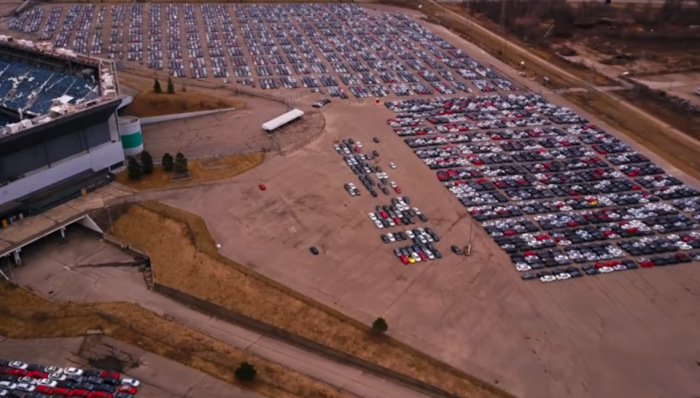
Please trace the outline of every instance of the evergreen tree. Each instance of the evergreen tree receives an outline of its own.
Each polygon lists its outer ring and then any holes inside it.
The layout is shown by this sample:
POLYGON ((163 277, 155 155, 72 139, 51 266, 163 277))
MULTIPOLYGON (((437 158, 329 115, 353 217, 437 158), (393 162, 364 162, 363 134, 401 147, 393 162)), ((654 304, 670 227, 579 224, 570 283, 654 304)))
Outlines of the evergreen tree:
POLYGON ((129 160, 127 168, 127 174, 129 179, 132 180, 139 180, 141 179, 143 175, 143 171, 141 165, 137 162, 135 158, 131 157, 129 160))
POLYGON ((175 172, 180 173, 186 173, 188 170, 188 162, 184 155, 181 153, 177 153, 175 159, 174 164, 174 168, 175 172))
POLYGON ((145 151, 143 151, 140 155, 140 160, 143 174, 145 175, 149 175, 153 172, 154 168, 153 158, 152 157, 149 152, 145 151))
POLYGON ((175 94, 175 88, 171 78, 172 77, 168 77, 167 89, 167 93, 170 94, 175 94))
POLYGON ((168 153, 165 153, 162 158, 162 160, 161 160, 164 171, 169 172, 173 171, 174 169, 174 159, 172 155, 168 153))
POLYGON ((157 94, 158 94, 162 93, 162 89, 159 81, 156 77, 154 80, 153 92, 157 94))

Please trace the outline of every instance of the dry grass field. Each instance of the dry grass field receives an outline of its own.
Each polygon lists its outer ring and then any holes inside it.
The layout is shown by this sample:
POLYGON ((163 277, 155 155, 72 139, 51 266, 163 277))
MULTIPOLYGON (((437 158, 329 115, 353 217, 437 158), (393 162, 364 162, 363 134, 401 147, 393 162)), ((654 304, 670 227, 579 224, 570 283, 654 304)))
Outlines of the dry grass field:
POLYGON ((219 156, 205 159, 192 160, 188 162, 191 179, 180 181, 171 181, 171 177, 172 173, 165 172, 161 165, 156 165, 152 174, 145 176, 139 180, 129 180, 126 169, 116 175, 117 181, 127 186, 138 189, 157 189, 180 188, 208 182, 223 180, 231 178, 243 173, 261 164, 264 160, 265 154, 261 152, 255 152, 238 155, 219 156))
POLYGON ((59 303, 48 301, 28 291, 0 281, 0 336, 24 339, 81 336, 90 331, 101 331, 107 335, 184 364, 232 384, 251 389, 260 394, 273 398, 325 397, 330 398, 353 398, 350 394, 340 391, 295 371, 254 356, 174 322, 168 321, 137 305, 128 303, 59 303), (242 385, 233 378, 233 370, 236 364, 244 360, 253 363, 258 370, 258 377, 253 385, 242 385))
POLYGON ((509 395, 438 362, 430 357, 392 339, 378 340, 368 333, 368 327, 295 293, 291 290, 231 261, 219 254, 204 222, 197 216, 162 204, 149 202, 138 206, 134 206, 114 223, 113 233, 124 241, 148 251, 158 282, 287 330, 307 338, 381 365, 448 391, 471 397, 503 397, 509 395))
POLYGON ((147 117, 181 113, 230 108, 241 109, 245 107, 245 102, 231 98, 223 98, 215 97, 197 92, 177 92, 174 94, 158 94, 151 92, 142 92, 134 96, 133 102, 123 109, 123 114, 127 115, 141 117, 147 117))

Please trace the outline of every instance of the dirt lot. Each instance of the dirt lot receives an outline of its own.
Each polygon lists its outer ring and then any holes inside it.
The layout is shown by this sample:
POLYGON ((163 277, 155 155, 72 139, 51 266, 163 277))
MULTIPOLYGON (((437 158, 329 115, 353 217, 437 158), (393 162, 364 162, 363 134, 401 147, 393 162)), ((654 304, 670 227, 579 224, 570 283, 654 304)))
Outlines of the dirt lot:
POLYGON ((251 97, 246 100, 247 108, 205 116, 152 124, 143 126, 144 147, 158 160, 166 152, 173 154, 180 152, 193 159, 217 155, 225 155, 250 152, 278 150, 303 144, 320 133, 324 123, 322 116, 318 113, 311 112, 312 107, 300 106, 307 113, 301 121, 276 132, 276 137, 266 134, 262 128, 262 124, 286 112, 286 106, 274 101, 251 97))
POLYGON ((244 101, 224 98, 218 98, 195 92, 168 94, 155 94, 151 92, 143 92, 134 96, 134 101, 121 111, 124 115, 128 115, 140 117, 147 117, 190 112, 229 108, 243 109, 246 105, 244 101))
POLYGON ((399 168, 389 173, 430 219, 430 225, 446 239, 437 246, 446 253, 450 243, 464 244, 470 227, 463 208, 384 124, 388 110, 373 111, 374 103, 355 107, 327 108, 327 134, 304 149, 285 157, 278 157, 227 184, 162 195, 164 202, 201 215, 222 247, 223 254, 367 323, 379 315, 387 317, 392 334, 420 349, 521 396, 553 397, 626 396, 653 391, 654 395, 686 396, 700 386, 694 362, 700 353, 694 346, 699 334, 689 327, 698 319, 688 311, 698 303, 700 271, 695 267, 647 270, 602 278, 588 278, 555 287, 521 282, 507 257, 478 226, 475 230, 475 252, 471 258, 452 256, 429 265, 402 267, 380 241, 378 232, 365 216, 377 202, 366 195, 358 199, 350 198, 342 189, 343 183, 355 179, 332 149, 334 137, 352 136, 368 144, 375 133, 383 139, 381 145, 366 144, 367 148, 380 150, 382 167, 395 160, 399 168), (314 244, 323 252, 319 257, 310 256, 307 249, 314 244), (267 192, 256 190, 260 180, 267 180, 267 192))

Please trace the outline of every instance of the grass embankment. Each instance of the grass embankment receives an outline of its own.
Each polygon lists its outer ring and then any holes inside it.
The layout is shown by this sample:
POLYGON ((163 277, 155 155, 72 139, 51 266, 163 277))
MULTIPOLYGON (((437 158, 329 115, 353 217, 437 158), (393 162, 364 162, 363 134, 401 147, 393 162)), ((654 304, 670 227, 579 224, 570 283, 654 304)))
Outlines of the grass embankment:
POLYGON ((394 370, 460 396, 476 398, 505 397, 509 395, 393 339, 373 339, 368 333, 368 327, 295 292, 290 289, 220 255, 204 221, 196 215, 155 202, 148 202, 141 205, 133 206, 113 224, 113 233, 126 242, 146 250, 150 256, 155 276, 158 282, 197 297, 284 329, 309 339, 394 370))
POLYGON ((191 90, 186 92, 177 92, 174 94, 168 94, 164 93, 158 94, 147 91, 140 92, 134 96, 133 102, 120 112, 123 115, 142 117, 148 117, 191 112, 231 108, 241 109, 245 107, 245 102, 238 99, 218 97, 196 92, 191 90))
POLYGON ((227 382, 272 398, 284 397, 289 398, 314 397, 341 398, 351 398, 355 396, 343 392, 293 370, 252 355, 175 322, 169 321, 135 304, 119 302, 115 303, 69 303, 48 301, 24 289, 19 288, 4 281, 0 282, 0 335, 11 338, 26 339, 81 336, 92 330, 101 330, 106 335, 176 361, 227 382), (233 369, 242 361, 247 361, 255 365, 258 371, 258 376, 253 384, 242 385, 234 380, 233 369))
POLYGON ((258 166, 264 162, 265 154, 261 152, 253 152, 244 154, 223 156, 207 159, 192 160, 188 162, 189 170, 191 178, 183 181, 171 181, 171 173, 165 172, 161 165, 156 165, 152 174, 145 176, 139 180, 129 180, 126 169, 116 175, 117 181, 127 186, 137 189, 149 189, 180 188, 208 182, 226 179, 234 177, 258 166))

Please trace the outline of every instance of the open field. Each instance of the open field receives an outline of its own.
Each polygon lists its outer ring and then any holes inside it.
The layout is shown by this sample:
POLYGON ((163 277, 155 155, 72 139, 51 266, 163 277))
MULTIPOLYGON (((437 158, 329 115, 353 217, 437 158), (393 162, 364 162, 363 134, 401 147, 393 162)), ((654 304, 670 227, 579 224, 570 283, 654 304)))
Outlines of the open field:
POLYGON ((156 165, 152 174, 144 177, 140 180, 136 181, 129 179, 126 170, 117 174, 117 181, 127 186, 138 189, 152 189, 179 188, 209 182, 228 179, 245 172, 261 164, 264 160, 265 154, 260 152, 254 152, 241 155, 232 155, 189 161, 188 163, 191 179, 184 181, 171 182, 171 174, 164 171, 161 165, 156 165))

